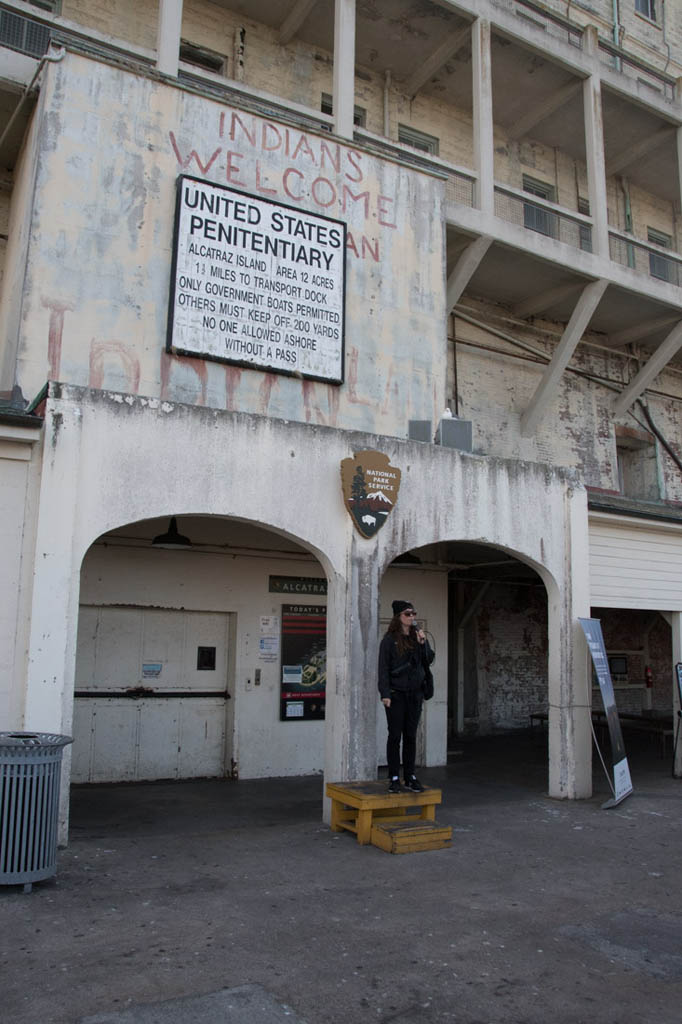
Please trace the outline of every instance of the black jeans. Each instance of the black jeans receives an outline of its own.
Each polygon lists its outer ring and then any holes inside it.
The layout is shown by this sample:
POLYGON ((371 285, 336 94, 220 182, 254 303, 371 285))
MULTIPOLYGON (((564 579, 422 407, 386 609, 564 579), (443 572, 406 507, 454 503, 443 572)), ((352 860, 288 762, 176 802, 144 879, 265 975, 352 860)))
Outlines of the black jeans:
POLYGON ((385 708, 388 726, 387 757, 389 777, 399 776, 400 772, 400 744, 402 738, 403 769, 405 779, 414 774, 416 749, 416 736, 422 709, 423 695, 421 690, 405 691, 390 690, 391 706, 385 708))

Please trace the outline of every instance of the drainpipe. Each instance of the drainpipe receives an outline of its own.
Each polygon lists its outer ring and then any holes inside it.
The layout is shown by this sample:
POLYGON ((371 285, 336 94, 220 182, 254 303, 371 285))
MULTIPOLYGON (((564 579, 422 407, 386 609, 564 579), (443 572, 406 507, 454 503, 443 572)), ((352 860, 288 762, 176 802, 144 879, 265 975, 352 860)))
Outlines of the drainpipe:
POLYGON ((0 137, 0 150, 23 106, 25 102, 32 90, 43 68, 46 63, 56 63, 61 61, 65 55, 65 50, 62 46, 55 55, 43 55, 30 82, 25 88, 10 119, 0 137))
POLYGON ((613 39, 615 44, 620 47, 620 33, 619 10, 619 0, 612 0, 613 22, 613 39))
MULTIPOLYGON (((624 229, 626 233, 633 234, 633 223, 631 202, 629 188, 629 184, 626 178, 621 176, 619 179, 624 199, 624 229)), ((628 267, 635 268, 636 264, 634 248, 628 244, 627 249, 628 267)))

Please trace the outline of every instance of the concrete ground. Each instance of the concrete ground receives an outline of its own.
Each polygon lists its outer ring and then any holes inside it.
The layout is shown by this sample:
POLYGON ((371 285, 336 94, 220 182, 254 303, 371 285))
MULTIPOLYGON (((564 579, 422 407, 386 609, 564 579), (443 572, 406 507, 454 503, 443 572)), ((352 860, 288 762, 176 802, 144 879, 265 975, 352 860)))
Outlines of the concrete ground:
POLYGON ((356 1022, 492 1024, 678 1024, 682 1018, 682 910, 677 892, 682 880, 682 781, 670 778, 670 760, 645 742, 628 746, 635 793, 613 810, 600 809, 609 792, 600 769, 595 768, 595 798, 584 802, 557 802, 546 797, 546 744, 540 733, 468 742, 447 768, 424 771, 423 779, 444 789, 438 819, 454 826, 451 849, 399 856, 358 845, 350 833, 332 834, 320 820, 320 778, 242 782, 207 781, 73 789, 71 845, 60 853, 58 876, 25 895, 15 887, 0 888, 0 1019, 5 1024, 348 1024, 356 1022))

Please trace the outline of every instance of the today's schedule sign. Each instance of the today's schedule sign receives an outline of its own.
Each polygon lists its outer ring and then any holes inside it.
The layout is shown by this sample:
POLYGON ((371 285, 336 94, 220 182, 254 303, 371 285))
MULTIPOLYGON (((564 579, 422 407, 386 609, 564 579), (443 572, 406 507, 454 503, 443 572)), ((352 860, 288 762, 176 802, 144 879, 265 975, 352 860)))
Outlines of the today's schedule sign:
POLYGON ((167 349, 174 352, 336 383, 343 382, 346 224, 249 194, 182 175, 178 179, 167 349))

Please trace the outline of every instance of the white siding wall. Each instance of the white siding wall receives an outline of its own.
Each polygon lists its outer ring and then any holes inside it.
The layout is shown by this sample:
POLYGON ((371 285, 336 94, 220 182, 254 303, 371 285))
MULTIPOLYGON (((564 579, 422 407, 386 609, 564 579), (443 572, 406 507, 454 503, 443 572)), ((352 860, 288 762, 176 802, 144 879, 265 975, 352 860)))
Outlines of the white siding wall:
POLYGON ((682 610, 682 525, 647 522, 593 513, 589 523, 590 561, 590 593, 592 607, 633 608, 678 611, 682 610))

